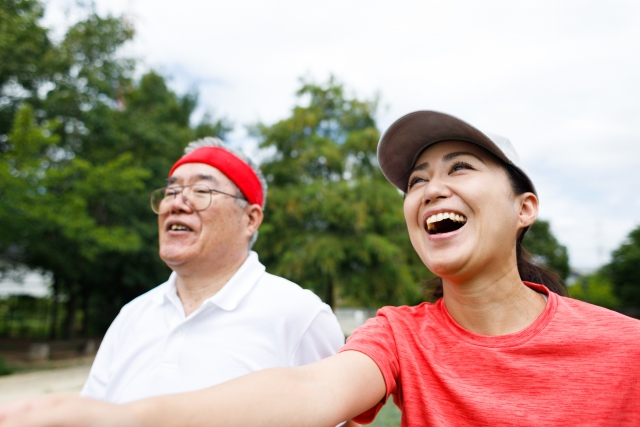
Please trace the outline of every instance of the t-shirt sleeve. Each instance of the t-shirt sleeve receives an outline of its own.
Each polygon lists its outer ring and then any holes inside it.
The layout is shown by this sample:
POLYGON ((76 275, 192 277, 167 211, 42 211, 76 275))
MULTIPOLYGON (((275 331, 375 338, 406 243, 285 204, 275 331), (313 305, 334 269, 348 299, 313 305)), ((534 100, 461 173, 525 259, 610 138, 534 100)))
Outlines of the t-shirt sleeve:
POLYGON ((372 422, 379 411, 386 402, 389 396, 397 390, 397 379, 399 376, 399 365, 396 345, 394 336, 390 325, 388 319, 383 310, 379 310, 376 317, 367 320, 364 325, 355 330, 351 336, 347 339, 347 343, 341 348, 339 352, 350 351, 358 351, 368 356, 376 363, 382 374, 386 385, 386 392, 385 396, 378 404, 367 411, 359 415, 352 420, 357 423, 367 424, 372 422))
POLYGON ((110 326, 101 343, 97 354, 91 368, 89 376, 80 393, 81 397, 88 397, 100 400, 105 400, 107 389, 109 385, 109 373, 115 349, 114 348, 116 344, 120 321, 122 315, 122 311, 110 326))
POLYGON ((290 366, 300 366, 316 362, 337 353, 344 343, 344 336, 336 317, 328 306, 323 303, 321 308, 302 336, 290 359, 290 366))

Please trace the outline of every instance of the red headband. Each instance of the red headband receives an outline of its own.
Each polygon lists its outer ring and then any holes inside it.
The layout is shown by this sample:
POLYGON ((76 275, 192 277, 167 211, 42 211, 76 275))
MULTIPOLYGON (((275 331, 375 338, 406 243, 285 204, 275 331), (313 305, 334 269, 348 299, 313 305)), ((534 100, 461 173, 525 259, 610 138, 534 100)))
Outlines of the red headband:
POLYGON ((188 163, 202 163, 207 164, 216 168, 226 175, 230 180, 236 184, 250 204, 257 204, 263 207, 263 193, 261 184, 259 178, 249 165, 225 149, 218 147, 201 147, 179 159, 173 166, 169 173, 169 178, 178 166, 188 163))

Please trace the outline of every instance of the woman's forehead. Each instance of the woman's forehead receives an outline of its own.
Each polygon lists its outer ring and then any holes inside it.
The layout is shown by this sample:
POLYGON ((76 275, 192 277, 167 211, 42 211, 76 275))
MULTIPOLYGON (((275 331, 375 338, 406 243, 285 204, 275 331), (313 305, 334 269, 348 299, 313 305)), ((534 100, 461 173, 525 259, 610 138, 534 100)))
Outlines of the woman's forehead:
POLYGON ((424 150, 422 152, 417 158, 414 166, 426 162, 440 161, 445 157, 455 153, 462 155, 468 154, 480 158, 480 160, 493 163, 495 160, 495 156, 487 150, 474 143, 456 140, 450 140, 448 141, 441 141, 431 145, 424 150))

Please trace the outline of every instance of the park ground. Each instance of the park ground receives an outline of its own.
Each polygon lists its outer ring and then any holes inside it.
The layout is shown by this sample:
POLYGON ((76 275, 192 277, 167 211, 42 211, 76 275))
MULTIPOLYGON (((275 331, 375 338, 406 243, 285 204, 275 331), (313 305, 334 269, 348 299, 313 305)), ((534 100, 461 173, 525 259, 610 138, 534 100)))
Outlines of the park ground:
MULTIPOLYGON (((0 377, 0 404, 16 399, 66 393, 75 394, 79 393, 88 376, 93 357, 84 357, 55 361, 51 361, 29 366, 23 365, 13 374, 0 377)), ((371 427, 398 427, 400 423, 400 412, 390 401, 378 415, 371 427)))
POLYGON ((15 399, 40 396, 53 394, 70 393, 75 394, 79 393, 88 376, 93 357, 84 357, 65 360, 47 362, 29 366, 19 366, 13 374, 0 377, 0 404, 15 399))

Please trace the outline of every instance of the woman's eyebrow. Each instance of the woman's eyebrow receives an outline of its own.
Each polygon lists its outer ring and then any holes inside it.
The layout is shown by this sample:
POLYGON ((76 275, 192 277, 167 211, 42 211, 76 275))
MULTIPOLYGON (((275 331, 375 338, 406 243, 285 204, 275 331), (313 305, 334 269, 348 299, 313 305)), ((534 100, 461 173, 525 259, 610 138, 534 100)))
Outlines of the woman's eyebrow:
POLYGON ((463 155, 469 155, 474 157, 483 163, 485 163, 485 161, 475 154, 470 152, 466 152, 460 151, 462 152, 453 152, 443 156, 442 160, 443 162, 447 162, 452 160, 457 157, 463 155))
POLYGON ((417 171, 420 171, 428 169, 430 166, 428 162, 424 162, 426 163, 423 163, 414 167, 410 172, 410 174, 417 171))
MULTIPOLYGON (((457 157, 463 155, 468 155, 472 156, 476 158, 483 163, 485 163, 485 161, 475 154, 470 152, 459 151, 461 152, 453 152, 445 155, 442 159, 443 162, 447 162, 452 160, 457 157)), ((414 172, 428 169, 430 166, 428 162, 426 162, 421 164, 414 167, 410 172, 410 174, 414 172)))

